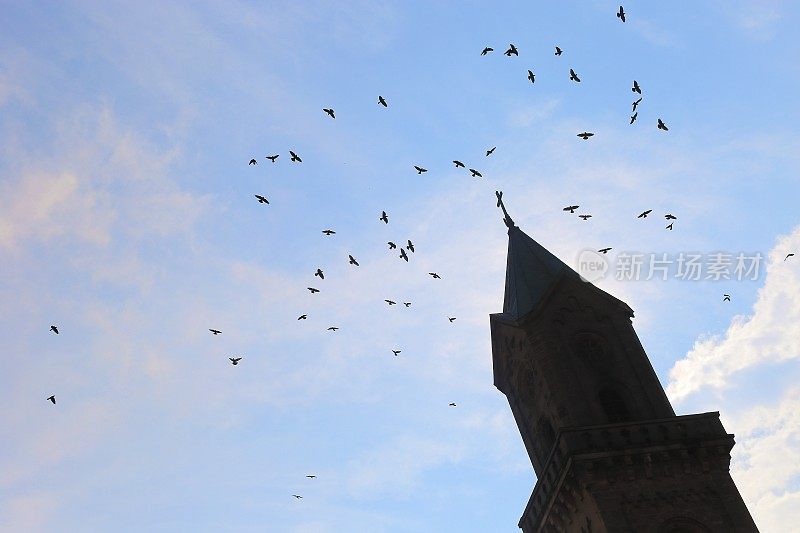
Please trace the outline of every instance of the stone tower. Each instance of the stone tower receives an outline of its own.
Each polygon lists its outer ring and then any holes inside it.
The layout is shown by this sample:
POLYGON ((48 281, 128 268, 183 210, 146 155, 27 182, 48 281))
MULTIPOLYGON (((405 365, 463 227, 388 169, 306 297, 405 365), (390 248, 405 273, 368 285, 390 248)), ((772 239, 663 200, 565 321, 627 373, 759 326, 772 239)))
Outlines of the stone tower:
POLYGON ((730 454, 735 437, 724 430, 717 412, 676 416, 633 328, 633 311, 624 303, 580 278, 578 274, 514 225, 506 213, 509 240, 503 313, 490 315, 495 386, 506 395, 538 479, 518 525, 524 532, 643 533, 758 532, 755 524, 729 473, 730 454))

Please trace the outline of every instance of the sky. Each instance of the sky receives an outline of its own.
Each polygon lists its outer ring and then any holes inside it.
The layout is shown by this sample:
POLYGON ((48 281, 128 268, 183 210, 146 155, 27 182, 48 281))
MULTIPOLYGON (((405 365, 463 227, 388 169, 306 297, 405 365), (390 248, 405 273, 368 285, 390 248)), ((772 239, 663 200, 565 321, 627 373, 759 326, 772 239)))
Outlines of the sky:
POLYGON ((761 532, 783 532, 800 520, 800 199, 798 119, 800 9, 794 2, 729 0, 677 5, 631 1, 624 24, 614 16, 619 4, 604 1, 526 2, 205 2, 3 2, 0 11, 0 466, 0 531, 138 531, 415 532, 514 531, 536 480, 505 397, 493 387, 488 314, 502 311, 507 238, 493 191, 500 190, 517 225, 572 267, 581 251, 609 247, 609 274, 595 283, 635 310, 634 327, 678 414, 719 411, 727 431, 736 435, 731 472, 761 532), (764 257, 755 279, 616 279, 621 257, 689 254, 764 257), (630 125, 633 79, 643 88, 637 121, 630 125), (407 264, 385 243, 415 243, 407 264), (572 203, 594 216, 586 222, 561 210, 572 203), (451 163, 455 158, 483 173, 478 179, 451 163), (665 213, 677 215, 673 231, 666 230, 665 213), (513 42, 520 56, 502 55, 513 42), (289 149, 304 161, 289 162, 289 149), (572 67, 582 82, 568 80, 572 67))

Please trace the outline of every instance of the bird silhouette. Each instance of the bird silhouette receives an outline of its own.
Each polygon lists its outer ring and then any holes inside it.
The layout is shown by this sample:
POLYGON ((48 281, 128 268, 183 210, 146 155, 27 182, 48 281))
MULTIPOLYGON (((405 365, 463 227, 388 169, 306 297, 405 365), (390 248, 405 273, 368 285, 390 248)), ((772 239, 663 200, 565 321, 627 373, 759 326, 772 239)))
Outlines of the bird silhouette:
POLYGON ((209 329, 209 330, 214 336, 218 335, 222 333, 220 330, 213 329, 209 329))
POLYGON ((454 406, 455 408, 456 404, 457 403, 450 403, 449 406, 454 406))
POLYGON ((334 326, 332 326, 326 329, 329 331, 336 331, 340 328, 334 326))
POLYGON ((452 162, 454 163, 456 168, 462 167, 460 168, 465 168, 465 164, 457 160, 453 160, 452 162))
POLYGON ((304 477, 308 478, 313 479, 317 477, 316 475, 307 475, 304 477))
POLYGON ((633 85, 631 89, 631 91, 637 93, 641 95, 642 93, 640 86, 636 80, 633 80, 633 85))
POLYGON ((349 259, 349 264, 357 266, 360 266, 358 262, 356 260, 352 255, 348 255, 349 259))
POLYGON ((791 257, 795 256, 795 253, 788 253, 784 259, 785 262, 789 257, 791 257))
POLYGON ((493 153, 495 151, 496 147, 496 146, 486 151, 486 155, 487 157, 493 153))
POLYGON ((724 295, 723 301, 731 301, 731 298, 729 294, 724 294, 723 297, 724 295))
POLYGON ((677 220, 677 217, 671 214, 668 214, 664 215, 666 220, 677 220))
POLYGON ((296 499, 300 499, 304 498, 300 495, 293 494, 292 496, 296 498, 296 499))
POLYGON ((332 235, 336 233, 335 231, 330 229, 325 229, 327 230, 323 230, 322 233, 328 236, 332 235))
POLYGON ((400 248, 400 255, 399 257, 403 259, 407 262, 409 261, 408 257, 403 248, 400 248))
POLYGON ((249 161, 248 165, 257 165, 257 163, 256 158, 255 160, 254 158, 249 161))
POLYGON ((56 404, 56 400, 54 395, 52 395, 46 399, 50 401, 55 405, 56 404))
POLYGON ((307 318, 307 314, 302 314, 297 318, 298 322, 300 320, 306 320, 307 318))
POLYGON ((456 317, 449 317, 448 315, 447 319, 448 317, 449 322, 453 323, 456 319, 456 317))
POLYGON ((574 71, 573 69, 570 69, 570 75, 569 79, 571 80, 579 83, 581 81, 580 79, 574 71))
POLYGON ((297 154, 290 150, 291 161, 294 162, 302 162, 302 160, 297 154))
POLYGON ((636 112, 636 110, 638 106, 641 102, 642 101, 642 97, 640 97, 640 98, 633 102, 632 105, 632 112, 636 112))
POLYGON ((324 279, 324 274, 322 270, 318 268, 314 274, 314 276, 321 277, 319 278, 324 279))
POLYGON ((327 114, 332 118, 335 119, 335 114, 333 109, 329 108, 323 108, 323 111, 327 114))
POLYGON ((662 119, 659 118, 657 124, 658 129, 665 131, 668 131, 668 128, 662 120, 662 119))
POLYGON ((55 334, 59 334, 59 331, 56 325, 51 325, 50 327, 50 331, 54 332, 55 334))
POLYGON ((469 171, 470 172, 472 177, 482 177, 482 174, 478 171, 474 169, 470 168, 469 171))
POLYGON ((638 116, 638 112, 635 112, 630 118, 630 124, 632 125, 636 120, 638 116))
POLYGON ((273 163, 275 163, 277 158, 279 157, 279 154, 275 154, 277 155, 267 156, 266 155, 266 159, 268 159, 273 163))
POLYGON ((385 211, 382 211, 382 216, 381 214, 380 220, 384 221, 384 223, 388 224, 388 217, 385 211))
POLYGON ((673 230, 673 224, 675 223, 671 223, 664 228, 667 229, 671 231, 673 230))
POLYGON ((264 203, 269 204, 269 202, 266 197, 257 194, 255 195, 254 195, 257 199, 259 203, 264 203))
POLYGON ((393 305, 397 305, 395 304, 397 303, 391 300, 386 299, 384 300, 389 306, 393 305))
POLYGON ((578 134, 576 135, 584 140, 588 140, 590 137, 594 136, 594 133, 588 132, 583 132, 578 134))
POLYGON ((401 354, 401 350, 393 350, 395 349, 391 350, 396 357, 400 352, 401 354))
POLYGON ((429 276, 430 275, 435 279, 441 279, 441 278, 437 273, 433 272, 429 272, 429 276))
POLYGON ((243 358, 242 357, 239 357, 235 358, 229 358, 229 359, 234 366, 238 365, 239 361, 243 358))
POLYGON ((307 287, 307 288, 311 293, 312 294, 320 292, 320 290, 312 287, 307 287))
POLYGON ((638 215, 637 218, 647 218, 647 217, 652 211, 652 209, 648 209, 650 210, 647 210, 638 215))
POLYGON ((427 172, 427 169, 414 165, 414 167, 420 175, 425 172, 427 172))
POLYGON ((508 49, 504 54, 509 57, 512 55, 518 56, 518 51, 514 44, 510 44, 508 49))
POLYGON ((378 103, 381 105, 385 107, 388 107, 388 105, 386 101, 383 97, 379 95, 378 99, 378 103))
POLYGON ((415 252, 415 249, 413 243, 409 240, 407 240, 407 242, 406 249, 407 249, 413 253, 415 252))
POLYGON ((598 254, 599 253, 607 254, 612 248, 610 247, 606 247, 608 248, 605 248, 598 250, 598 254))
POLYGON ((616 15, 624 24, 625 20, 626 22, 625 13, 623 6, 619 6, 619 10, 616 15))
POLYGON ((566 212, 567 211, 574 214, 575 210, 579 208, 581 206, 577 205, 573 205, 565 207, 562 210, 566 212))
POLYGON ((398 246, 394 243, 390 241, 386 243, 389 245, 389 249, 396 249, 397 247, 398 246))
POLYGON ((535 74, 529 69, 528 68, 528 73, 527 78, 532 84, 535 83, 535 74))
POLYGON ((481 55, 484 56, 488 54, 488 53, 493 51, 493 48, 489 47, 486 47, 482 50, 481 55))
POLYGON ((403 302, 404 306, 408 308, 409 307, 411 306, 411 302, 403 302))
POLYGON ((582 220, 586 221, 593 216, 590 214, 583 214, 578 216, 580 217, 578 218, 584 219, 582 220))
POLYGON ((562 55, 563 50, 560 47, 556 46, 555 49, 555 53, 554 55, 558 56, 562 55))

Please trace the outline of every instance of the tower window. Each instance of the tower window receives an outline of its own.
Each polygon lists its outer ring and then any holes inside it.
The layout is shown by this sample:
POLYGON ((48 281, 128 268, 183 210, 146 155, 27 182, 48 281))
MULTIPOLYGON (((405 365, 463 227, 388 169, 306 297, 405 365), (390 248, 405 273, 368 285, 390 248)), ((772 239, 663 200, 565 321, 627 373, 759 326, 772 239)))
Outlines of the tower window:
POLYGON ((599 402, 605 413, 610 423, 630 421, 632 417, 625 402, 621 395, 616 390, 609 388, 605 388, 600 391, 598 395, 599 402))

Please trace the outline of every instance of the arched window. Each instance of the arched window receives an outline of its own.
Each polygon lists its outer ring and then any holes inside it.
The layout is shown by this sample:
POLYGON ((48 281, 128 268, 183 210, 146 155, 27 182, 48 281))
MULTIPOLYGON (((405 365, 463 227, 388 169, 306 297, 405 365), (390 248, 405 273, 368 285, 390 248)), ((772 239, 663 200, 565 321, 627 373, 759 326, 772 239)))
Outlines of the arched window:
POLYGON ((622 396, 614 388, 603 388, 598 394, 599 402, 605 413, 610 423, 630 421, 632 419, 630 412, 622 396))

